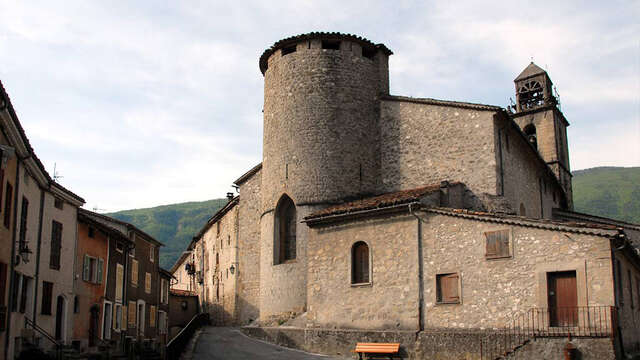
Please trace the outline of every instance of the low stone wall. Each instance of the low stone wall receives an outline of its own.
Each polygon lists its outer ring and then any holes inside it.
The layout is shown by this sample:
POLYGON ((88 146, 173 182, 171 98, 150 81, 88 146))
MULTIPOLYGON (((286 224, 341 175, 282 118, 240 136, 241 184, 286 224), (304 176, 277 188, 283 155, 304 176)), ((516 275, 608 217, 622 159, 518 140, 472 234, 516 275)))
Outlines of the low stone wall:
MULTIPOLYGON (((476 330, 458 330, 454 331, 434 329, 421 332, 411 331, 386 331, 281 327, 245 327, 241 330, 249 336, 286 347, 299 349, 310 352, 358 358, 352 352, 357 342, 396 342, 401 344, 400 353, 397 358, 410 359, 449 360, 453 359, 482 360, 482 344, 489 344, 498 340, 499 336, 490 331, 476 330)), ((532 341, 512 355, 509 359, 554 360, 563 360, 563 349, 568 340, 559 338, 546 338, 532 341)), ((615 358, 612 342, 609 338, 588 339, 579 338, 571 341, 577 347, 580 360, 600 359, 607 360, 615 358)))

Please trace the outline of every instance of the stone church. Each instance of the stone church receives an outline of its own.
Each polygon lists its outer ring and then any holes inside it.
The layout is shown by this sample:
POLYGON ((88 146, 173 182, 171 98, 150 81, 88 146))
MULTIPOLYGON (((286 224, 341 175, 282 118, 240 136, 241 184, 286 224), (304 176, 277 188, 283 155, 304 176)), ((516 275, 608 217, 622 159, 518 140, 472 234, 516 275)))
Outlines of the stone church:
POLYGON ((524 358, 539 358, 540 351, 551 351, 547 358, 560 358, 569 339, 585 359, 610 359, 640 350, 640 226, 574 212, 565 115, 561 112, 549 74, 532 62, 515 79, 516 105, 507 109, 491 105, 391 95, 389 91, 389 48, 358 36, 336 33, 309 33, 280 40, 263 52, 258 65, 264 77, 264 116, 263 161, 235 181, 240 193, 208 221, 172 270, 184 289, 193 289, 216 325, 242 325, 247 334, 301 349, 332 354, 347 354, 359 342, 400 342, 406 357, 491 359, 516 352, 524 358))

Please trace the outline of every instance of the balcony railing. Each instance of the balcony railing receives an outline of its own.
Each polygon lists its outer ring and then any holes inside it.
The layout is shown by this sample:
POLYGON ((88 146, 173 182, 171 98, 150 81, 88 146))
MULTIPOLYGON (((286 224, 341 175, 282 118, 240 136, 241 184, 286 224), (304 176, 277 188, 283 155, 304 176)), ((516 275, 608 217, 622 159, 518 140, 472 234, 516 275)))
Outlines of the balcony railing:
POLYGON ((617 326, 617 312, 615 307, 609 306, 584 306, 580 307, 538 308, 532 308, 514 318, 506 328, 496 329, 482 341, 480 345, 481 359, 495 360, 503 358, 535 338, 546 337, 589 337, 593 338, 614 337, 617 326))

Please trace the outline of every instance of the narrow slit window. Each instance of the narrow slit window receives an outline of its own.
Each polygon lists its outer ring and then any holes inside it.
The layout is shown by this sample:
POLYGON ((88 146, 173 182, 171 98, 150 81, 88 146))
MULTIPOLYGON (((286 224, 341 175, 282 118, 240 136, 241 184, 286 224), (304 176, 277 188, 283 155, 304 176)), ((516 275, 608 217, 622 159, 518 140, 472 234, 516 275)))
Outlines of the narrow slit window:
POLYGON ((364 242, 358 242, 353 245, 352 250, 352 284, 370 283, 369 258, 369 249, 368 245, 364 242))
POLYGON ((336 40, 322 40, 322 49, 337 50, 339 50, 341 42, 336 40))
POLYGON ((285 56, 292 53, 296 52, 296 45, 293 45, 288 47, 282 48, 281 52, 282 56, 285 56))

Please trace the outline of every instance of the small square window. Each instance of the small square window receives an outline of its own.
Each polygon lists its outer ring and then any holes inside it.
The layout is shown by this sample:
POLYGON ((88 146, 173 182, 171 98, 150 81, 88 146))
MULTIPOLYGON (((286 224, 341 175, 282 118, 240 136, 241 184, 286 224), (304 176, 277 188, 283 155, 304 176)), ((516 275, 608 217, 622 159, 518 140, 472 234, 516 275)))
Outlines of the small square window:
POLYGON ((62 199, 56 198, 54 200, 54 204, 55 208, 62 210, 63 209, 64 201, 62 199))
POLYGON ((93 227, 89 227, 88 232, 88 237, 90 238, 94 238, 95 232, 94 228, 93 227))
POLYGON ((455 304, 460 303, 459 288, 460 290, 459 281, 459 277, 458 273, 450 273, 446 274, 440 274, 436 275, 436 302, 442 304, 455 304))
POLYGON ((511 232, 508 228, 503 230, 491 231, 484 232, 485 239, 486 245, 486 251, 485 256, 487 259, 504 258, 511 256, 510 236, 511 232))

